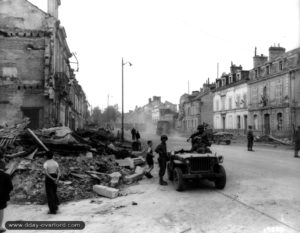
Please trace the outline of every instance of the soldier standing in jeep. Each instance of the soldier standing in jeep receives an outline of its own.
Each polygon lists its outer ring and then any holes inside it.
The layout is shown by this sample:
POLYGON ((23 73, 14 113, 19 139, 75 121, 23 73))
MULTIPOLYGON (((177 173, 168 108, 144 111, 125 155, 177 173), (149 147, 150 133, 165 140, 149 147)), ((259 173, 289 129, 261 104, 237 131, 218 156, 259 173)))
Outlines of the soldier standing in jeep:
POLYGON ((156 147, 155 152, 159 154, 159 156, 158 160, 160 169, 159 172, 159 184, 162 185, 167 185, 167 182, 163 180, 163 177, 165 173, 166 169, 166 165, 168 160, 167 147, 166 142, 168 139, 169 138, 165 135, 162 135, 161 138, 161 144, 160 144, 156 147))

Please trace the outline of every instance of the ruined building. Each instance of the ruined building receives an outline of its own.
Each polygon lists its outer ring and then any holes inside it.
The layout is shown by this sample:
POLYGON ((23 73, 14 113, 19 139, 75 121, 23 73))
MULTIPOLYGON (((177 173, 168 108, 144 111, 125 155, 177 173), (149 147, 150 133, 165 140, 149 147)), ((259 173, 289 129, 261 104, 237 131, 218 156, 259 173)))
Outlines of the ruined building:
POLYGON ((75 78, 74 71, 70 65, 71 53, 66 40, 66 33, 64 28, 60 24, 58 17, 58 8, 60 4, 60 0, 48 0, 48 12, 46 13, 26 0, 6 0, 0 2, 0 125, 18 120, 24 117, 29 117, 31 122, 29 127, 33 128, 48 127, 54 126, 60 124, 68 126, 73 129, 80 128, 84 125, 87 113, 87 102, 85 94, 75 78))

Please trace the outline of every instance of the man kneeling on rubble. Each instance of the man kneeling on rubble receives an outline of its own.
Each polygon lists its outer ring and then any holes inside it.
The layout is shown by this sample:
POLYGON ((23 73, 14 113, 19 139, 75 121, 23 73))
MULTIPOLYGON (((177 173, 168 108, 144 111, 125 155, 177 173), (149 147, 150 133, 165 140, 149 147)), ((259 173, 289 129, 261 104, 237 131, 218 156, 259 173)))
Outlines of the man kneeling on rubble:
POLYGON ((58 163, 53 159, 53 152, 47 150, 46 155, 47 159, 43 166, 44 167, 45 177, 45 183, 46 193, 49 209, 48 215, 49 214, 56 214, 58 207, 59 203, 57 193, 57 186, 59 179, 60 175, 60 171, 58 163))
POLYGON ((207 148, 211 146, 211 144, 209 141, 207 134, 206 134, 204 125, 198 125, 197 129, 198 131, 190 136, 187 140, 188 141, 193 140, 191 141, 192 145, 191 152, 205 153, 209 153, 211 152, 209 148, 207 148))

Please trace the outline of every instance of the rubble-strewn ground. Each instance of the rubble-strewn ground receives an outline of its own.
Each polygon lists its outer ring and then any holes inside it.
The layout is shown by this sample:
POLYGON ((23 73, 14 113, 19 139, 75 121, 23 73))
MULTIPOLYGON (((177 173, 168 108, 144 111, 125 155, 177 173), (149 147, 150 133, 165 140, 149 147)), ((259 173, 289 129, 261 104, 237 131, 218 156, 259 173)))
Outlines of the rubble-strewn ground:
MULTIPOLYGON (((5 221, 20 220, 82 220, 87 224, 83 232, 126 232, 130 233, 141 232, 170 232, 179 233, 183 232, 202 233, 224 232, 249 233, 287 233, 300 232, 300 184, 299 180, 300 168, 300 159, 293 158, 293 151, 277 148, 254 146, 255 152, 247 152, 245 146, 235 144, 230 146, 222 145, 213 145, 212 149, 224 155, 224 164, 227 174, 227 184, 224 190, 218 192, 211 183, 203 182, 196 186, 191 184, 185 192, 176 192, 171 184, 165 187, 158 185, 157 170, 157 164, 155 164, 154 178, 150 180, 145 178, 137 184, 129 185, 122 190, 121 196, 115 199, 109 199, 101 197, 61 204, 59 215, 47 215, 47 205, 10 205, 6 211, 5 221)), ((184 138, 169 138, 168 148, 176 150, 186 146, 189 147, 184 138)), ((157 136, 154 143, 155 147, 158 143, 157 136)), ((22 231, 25 233, 34 231, 22 231)), ((42 231, 46 232, 56 232, 54 231, 42 231)))
MULTIPOLYGON (((44 204, 46 203, 43 168, 45 150, 49 149, 54 152, 54 159, 58 162, 61 172, 60 183, 57 190, 60 194, 60 202, 62 203, 67 201, 85 199, 97 196, 93 189, 93 185, 99 184, 105 186, 117 188, 121 187, 126 180, 126 183, 133 181, 127 178, 136 172, 135 165, 144 165, 145 163, 143 156, 145 153, 132 151, 130 141, 121 142, 113 133, 104 129, 88 129, 74 132, 67 127, 58 127, 33 131, 25 128, 28 123, 28 119, 24 119, 20 124, 10 126, 0 130, 0 142, 4 150, 4 159, 7 163, 7 173, 11 175, 14 187, 11 197, 11 203, 22 204, 27 203, 44 204), (124 159, 128 160, 123 161, 123 165, 119 164, 118 159, 124 159)), ((143 168, 137 171, 143 172, 143 168)))

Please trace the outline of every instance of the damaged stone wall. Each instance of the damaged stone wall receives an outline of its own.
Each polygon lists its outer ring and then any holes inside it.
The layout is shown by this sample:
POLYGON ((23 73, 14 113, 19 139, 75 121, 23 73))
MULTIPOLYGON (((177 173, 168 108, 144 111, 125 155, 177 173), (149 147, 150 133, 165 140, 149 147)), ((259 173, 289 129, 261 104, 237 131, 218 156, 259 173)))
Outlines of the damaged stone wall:
POLYGON ((43 107, 44 101, 43 89, 44 81, 44 59, 45 39, 43 38, 35 37, 30 38, 17 36, 6 37, 4 36, 0 37, 0 91, 1 89, 0 97, 0 108, 6 111, 1 111, 0 118, 0 124, 3 124, 4 122, 17 120, 23 116, 22 111, 22 107, 43 107))

